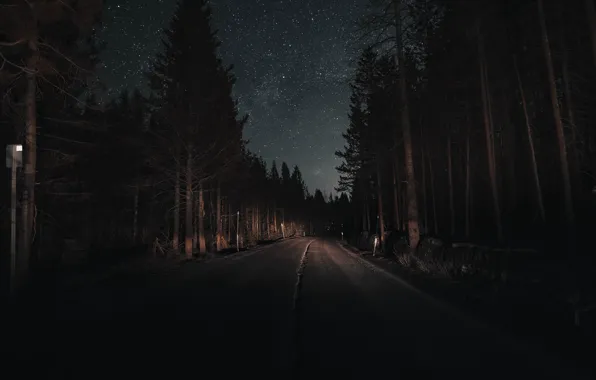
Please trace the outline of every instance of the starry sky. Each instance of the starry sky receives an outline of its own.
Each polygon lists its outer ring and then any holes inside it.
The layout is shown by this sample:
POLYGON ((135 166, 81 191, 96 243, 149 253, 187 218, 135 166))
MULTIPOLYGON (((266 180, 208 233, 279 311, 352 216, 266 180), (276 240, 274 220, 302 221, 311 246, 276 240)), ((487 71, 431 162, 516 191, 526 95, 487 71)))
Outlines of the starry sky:
MULTIPOLYGON (((341 134, 346 129, 349 98, 348 84, 353 67, 355 21, 360 17, 365 0, 211 0, 215 28, 222 43, 220 54, 228 64, 234 64, 237 81, 235 92, 241 112, 250 116, 244 137, 250 141, 249 148, 263 157, 269 164, 276 159, 279 168, 282 161, 299 166, 311 194, 317 187, 329 194, 337 184, 338 176, 335 168, 340 162, 333 153, 345 144, 341 134)), ((102 37, 107 44, 99 74, 111 95, 119 93, 122 89, 147 88, 143 72, 149 68, 152 59, 161 47, 160 39, 162 30, 168 23, 175 9, 176 0, 107 0, 102 37)))

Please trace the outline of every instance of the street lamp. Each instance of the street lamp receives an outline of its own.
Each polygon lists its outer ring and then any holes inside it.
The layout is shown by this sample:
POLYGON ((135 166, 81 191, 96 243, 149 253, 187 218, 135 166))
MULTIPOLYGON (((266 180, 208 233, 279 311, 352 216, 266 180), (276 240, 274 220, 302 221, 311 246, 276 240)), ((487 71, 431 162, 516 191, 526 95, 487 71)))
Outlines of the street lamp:
POLYGON ((17 167, 22 167, 22 156, 23 146, 19 144, 15 145, 8 145, 6 148, 6 166, 11 169, 11 231, 10 254, 10 291, 15 292, 16 268, 16 209, 17 171, 17 167))

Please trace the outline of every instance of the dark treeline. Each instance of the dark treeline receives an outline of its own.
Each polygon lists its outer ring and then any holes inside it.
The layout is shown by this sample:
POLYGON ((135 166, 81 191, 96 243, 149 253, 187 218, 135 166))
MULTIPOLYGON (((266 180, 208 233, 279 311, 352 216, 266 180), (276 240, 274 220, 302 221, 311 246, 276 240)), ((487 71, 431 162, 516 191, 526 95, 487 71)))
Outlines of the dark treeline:
POLYGON ((596 117, 596 16, 593 0, 571 1, 514 0, 510 1, 404 0, 374 0, 361 24, 362 36, 368 46, 361 53, 353 81, 349 128, 345 134, 346 146, 336 154, 343 159, 339 190, 351 194, 353 215, 357 215, 357 230, 383 235, 388 230, 406 230, 412 247, 416 247, 421 235, 439 236, 447 240, 465 240, 494 246, 548 248, 555 252, 570 249, 569 254, 585 252, 585 239, 594 228, 596 169, 596 132, 592 124, 596 117))
MULTIPOLYGON (((23 170, 18 170, 18 268, 25 273, 28 267, 54 267, 62 263, 122 253, 113 249, 133 246, 155 249, 158 254, 167 253, 194 255, 235 246, 238 237, 242 248, 258 242, 322 229, 326 225, 325 208, 334 206, 318 191, 308 195, 299 167, 289 168, 284 162, 279 169, 274 162, 269 169, 263 160, 248 150, 241 133, 248 118, 239 114, 232 92, 235 79, 231 68, 224 65, 218 54, 218 42, 211 25, 211 13, 206 1, 182 1, 163 36, 163 52, 156 57, 147 78, 150 91, 147 95, 137 90, 126 92, 108 102, 99 103, 95 95, 98 86, 94 71, 101 45, 96 35, 101 22, 102 0, 67 0, 59 2, 8 0, 0 4, 0 88, 2 95, 1 134, 4 144, 23 144, 23 170)), ((1 186, 2 252, 9 252, 10 169, 1 186)))

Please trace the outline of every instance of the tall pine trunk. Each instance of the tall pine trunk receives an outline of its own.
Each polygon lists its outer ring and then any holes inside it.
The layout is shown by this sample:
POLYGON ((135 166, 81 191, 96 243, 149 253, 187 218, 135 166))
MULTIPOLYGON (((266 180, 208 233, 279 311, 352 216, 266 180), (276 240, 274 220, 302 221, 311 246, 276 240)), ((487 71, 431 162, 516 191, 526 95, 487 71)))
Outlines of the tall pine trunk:
POLYGON ((416 183, 413 155, 413 147, 409 111, 406 68, 405 59, 405 53, 403 47, 400 8, 401 4, 401 0, 394 0, 395 23, 396 33, 396 67, 398 68, 400 97, 401 101, 401 124, 404 141, 405 161, 407 188, 407 208, 409 245, 412 250, 416 249, 420 240, 419 223, 419 215, 417 202, 416 183))
POLYGON ((432 159, 428 150, 427 151, 429 167, 429 171, 431 190, 431 198, 433 213, 433 220, 434 234, 438 234, 439 230, 438 229, 437 206, 436 202, 435 183, 434 172, 433 170, 432 159))
POLYGON ((455 234, 455 216, 454 197, 453 180, 452 159, 451 138, 450 134, 447 139, 447 158, 448 180, 449 203, 450 217, 450 234, 452 238, 455 234))
POLYGON ((400 215, 399 198, 399 180, 397 172, 397 156, 393 163, 392 173, 393 177, 393 192, 394 220, 397 231, 401 231, 400 215))
POLYGON ((273 216, 274 232, 277 236, 277 214, 276 201, 274 201, 273 204, 273 216))
POLYGON ((426 165, 425 152, 422 132, 421 135, 421 141, 420 145, 421 159, 422 179, 422 183, 423 209, 424 207, 423 227, 426 234, 428 234, 429 227, 428 224, 428 199, 427 195, 426 172, 426 165))
POLYGON ((216 209, 216 220, 217 228, 216 245, 216 249, 218 252, 222 250, 223 244, 222 222, 221 211, 221 186, 218 181, 217 189, 216 202, 217 202, 216 209))
POLYGON ((140 188, 139 184, 137 184, 134 189, 133 210, 133 244, 136 244, 138 239, 138 220, 139 198, 140 188))
POLYGON ((470 199, 471 175, 470 171, 471 167, 470 162, 470 128, 468 120, 466 139, 466 159, 465 182, 465 236, 468 240, 470 236, 470 199))
POLYGON ((267 229, 266 236, 267 240, 270 240, 270 204, 268 201, 267 205, 266 214, 266 223, 267 229))
POLYGON ((365 211, 367 226, 367 230, 369 233, 370 235, 371 229, 370 208, 368 197, 366 197, 365 204, 365 211))
POLYGON ((180 184, 181 178, 181 173, 179 160, 180 156, 178 154, 176 161, 175 187, 174 192, 174 227, 172 243, 172 247, 175 251, 177 255, 178 252, 179 245, 180 225, 180 192, 181 188, 180 184))
POLYGON ((185 253, 187 258, 190 259, 192 258, 193 250, 193 238, 194 236, 192 214, 193 216, 192 183, 192 146, 188 146, 188 155, 186 165, 186 177, 185 175, 186 184, 185 205, 186 203, 185 212, 185 253))
POLYGON ((577 142, 576 126, 574 108, 569 70, 569 59, 567 50, 564 42, 564 38, 561 37, 563 49, 563 63, 562 67, 563 77, 565 103, 567 110, 567 115, 569 124, 571 157, 570 161, 572 190, 576 196, 581 196, 581 178, 580 161, 577 142))
POLYGON ((363 200, 362 205, 362 232, 367 231, 368 231, 368 229, 366 221, 366 204, 365 200, 363 200))
POLYGON ((35 228, 35 222, 34 218, 35 208, 35 193, 36 171, 37 149, 37 106, 36 102, 37 86, 37 75, 36 73, 39 57, 37 38, 35 34, 29 41, 29 47, 31 51, 31 55, 27 61, 26 83, 25 108, 25 138, 24 183, 24 187, 22 197, 22 205, 21 209, 22 217, 21 252, 19 253, 20 259, 17 266, 21 279, 25 281, 28 273, 32 256, 32 248, 33 232, 35 228))
POLYGON ((534 145, 534 140, 527 108, 527 103, 523 86, 520 75, 516 57, 514 55, 514 67, 516 74, 519 89, 526 128, 526 132, 529 144, 532 172, 534 179, 535 188, 537 205, 539 210, 540 218, 543 223, 545 220, 545 211, 540 180, 537 163, 536 153, 534 145))
POLYGON ((232 234, 232 220, 233 216, 232 211, 232 206, 229 202, 228 204, 227 215, 228 221, 228 225, 227 234, 226 238, 229 245, 231 244, 232 234))
POLYGON ((260 214, 259 205, 257 202, 256 209, 256 213, 255 217, 256 223, 256 241, 257 243, 260 239, 261 226, 260 225, 260 214))
POLYGON ((561 115, 558 100, 554 70, 544 13, 543 0, 538 0, 538 9, 541 31, 542 46, 547 70, 549 90, 558 144, 560 166, 563 184, 566 221, 569 232, 569 238, 573 237, 574 224, 575 222, 571 186, 566 144, 561 115))
POLYGON ((193 200, 194 219, 193 238, 193 251, 197 251, 196 250, 198 246, 198 223, 199 207, 199 203, 197 197, 194 197, 193 200))
POLYGON ((377 158, 377 169, 376 167, 377 175, 377 189, 378 211, 378 219, 380 239, 381 243, 385 242, 384 241, 385 230, 384 229, 383 204, 382 197, 381 172, 380 167, 379 158, 377 158))
POLYGON ((254 206, 250 208, 251 218, 251 233, 253 237, 256 235, 256 207, 254 206))
POLYGON ((203 183, 199 181, 199 191, 198 198, 199 196, 198 225, 198 248, 200 254, 206 254, 206 247, 204 227, 204 217, 205 209, 204 198, 203 183))
POLYGON ((488 80, 484 47, 483 38, 480 32, 480 23, 478 22, 477 27, 479 58, 481 91, 483 119, 487 152, 487 157, 489 176, 493 205, 495 224, 497 231, 497 238, 500 243, 503 239, 503 234, 501 214, 496 173, 492 122, 491 124, 492 114, 490 96, 490 91, 488 88, 488 80))
POLYGON ((590 32, 592 47, 592 51, 594 63, 596 66, 596 8, 594 4, 594 0, 585 0, 586 12, 590 28, 590 32))

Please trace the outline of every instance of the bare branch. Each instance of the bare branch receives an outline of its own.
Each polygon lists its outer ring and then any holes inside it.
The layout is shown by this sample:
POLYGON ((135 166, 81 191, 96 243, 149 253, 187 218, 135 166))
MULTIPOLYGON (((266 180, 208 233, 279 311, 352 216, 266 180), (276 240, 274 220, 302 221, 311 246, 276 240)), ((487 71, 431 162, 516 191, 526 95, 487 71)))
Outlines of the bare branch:
POLYGON ((24 38, 11 42, 0 42, 0 46, 10 47, 15 46, 16 46, 23 43, 27 41, 25 38, 24 38))

